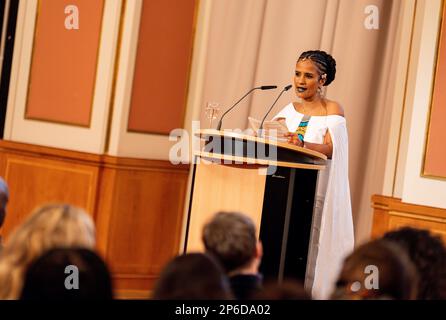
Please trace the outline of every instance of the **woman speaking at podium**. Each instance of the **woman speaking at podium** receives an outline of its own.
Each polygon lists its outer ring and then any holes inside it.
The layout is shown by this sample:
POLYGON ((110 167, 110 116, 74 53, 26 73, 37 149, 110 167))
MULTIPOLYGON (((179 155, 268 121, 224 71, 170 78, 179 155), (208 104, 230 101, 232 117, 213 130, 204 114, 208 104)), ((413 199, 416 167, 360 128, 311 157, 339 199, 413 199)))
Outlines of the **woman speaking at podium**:
POLYGON ((342 107, 336 102, 323 98, 322 87, 327 86, 335 79, 336 63, 332 56, 323 51, 316 50, 302 53, 297 61, 295 70, 294 83, 296 94, 300 101, 291 103, 285 106, 273 119, 285 121, 289 131, 287 135, 289 143, 317 151, 326 155, 328 159, 326 168, 319 173, 307 266, 305 281, 305 287, 310 290, 315 298, 324 299, 330 295, 343 262, 343 258, 353 250, 354 244, 354 238, 348 172, 348 140, 346 124, 342 107))

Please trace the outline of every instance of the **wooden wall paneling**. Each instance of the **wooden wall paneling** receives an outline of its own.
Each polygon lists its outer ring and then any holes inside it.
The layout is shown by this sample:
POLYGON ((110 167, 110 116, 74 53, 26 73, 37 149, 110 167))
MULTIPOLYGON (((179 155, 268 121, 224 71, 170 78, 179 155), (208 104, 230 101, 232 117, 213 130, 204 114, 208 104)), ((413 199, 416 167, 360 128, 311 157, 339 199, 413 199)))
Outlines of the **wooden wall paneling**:
POLYGON ((96 225, 98 250, 110 266, 115 287, 122 295, 134 297, 146 297, 152 287, 165 263, 179 252, 184 206, 188 180, 189 165, 173 165, 166 161, 120 158, 97 155, 0 140, 0 175, 4 177, 9 185, 11 194, 7 217, 1 235, 8 235, 35 207, 47 202, 65 202, 82 207, 92 214, 96 225))
POLYGON ((372 206, 374 210, 372 233, 372 238, 376 238, 381 236, 388 231, 398 229, 405 226, 429 230, 434 234, 438 235, 446 242, 446 209, 435 208, 427 206, 415 205, 402 202, 401 199, 378 195, 374 195, 372 198, 372 206))
POLYGON ((5 237, 18 225, 37 207, 45 203, 64 202, 83 208, 88 212, 93 214, 95 205, 95 192, 97 188, 98 178, 98 168, 93 166, 85 165, 72 162, 44 159, 40 157, 9 154, 2 153, 3 163, 1 174, 9 184, 10 192, 10 201, 7 208, 8 214, 1 232, 5 237))
POLYGON ((117 170, 112 169, 108 168, 101 168, 99 175, 100 176, 99 189, 97 195, 96 222, 97 242, 97 249, 105 259, 107 255, 107 245, 108 241, 109 233, 110 218, 113 207, 112 207, 114 187, 115 183, 114 183, 117 170))
POLYGON ((373 239, 379 237, 385 233, 388 229, 389 222, 388 221, 388 214, 386 214, 386 210, 384 209, 379 208, 375 207, 374 212, 371 236, 373 239))
POLYGON ((407 226, 420 229, 426 229, 442 238, 446 245, 446 219, 440 220, 435 220, 428 219, 421 217, 415 216, 412 214, 407 213, 407 214, 396 213, 390 212, 389 220, 389 224, 388 226, 389 230, 396 230, 401 228, 407 226))
POLYGON ((372 202, 372 207, 374 211, 371 235, 372 239, 378 238, 384 234, 388 229, 388 216, 390 197, 381 196, 377 195, 373 195, 371 200, 372 202))
POLYGON ((113 272, 117 289, 134 289, 147 290, 151 288, 158 275, 165 263, 178 253, 182 226, 184 203, 187 185, 188 170, 172 168, 142 168, 130 170, 129 168, 105 168, 103 172, 101 188, 107 188, 99 192, 106 196, 101 198, 97 217, 99 244, 113 272))

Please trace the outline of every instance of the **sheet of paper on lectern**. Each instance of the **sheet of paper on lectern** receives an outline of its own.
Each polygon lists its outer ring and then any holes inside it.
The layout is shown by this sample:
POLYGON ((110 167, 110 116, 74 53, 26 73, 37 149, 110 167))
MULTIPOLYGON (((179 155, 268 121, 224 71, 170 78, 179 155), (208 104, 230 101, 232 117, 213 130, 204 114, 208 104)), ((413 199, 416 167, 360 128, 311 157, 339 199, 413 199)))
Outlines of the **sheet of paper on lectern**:
MULTIPOLYGON (((284 120, 273 120, 271 121, 264 121, 263 126, 264 137, 267 138, 275 139, 279 141, 287 141, 287 139, 284 135, 289 132, 288 128, 284 120)), ((254 132, 257 137, 258 133, 261 123, 261 121, 252 117, 248 117, 250 127, 254 132)))

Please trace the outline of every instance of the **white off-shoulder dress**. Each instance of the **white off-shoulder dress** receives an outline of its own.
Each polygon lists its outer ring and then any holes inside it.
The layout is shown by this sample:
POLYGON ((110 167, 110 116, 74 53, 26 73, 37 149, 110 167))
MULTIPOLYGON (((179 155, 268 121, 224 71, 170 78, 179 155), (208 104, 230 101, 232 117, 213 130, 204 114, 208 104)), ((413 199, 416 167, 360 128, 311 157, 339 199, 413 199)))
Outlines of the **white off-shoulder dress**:
MULTIPOLYGON (((303 141, 322 144, 328 130, 331 136, 333 145, 332 159, 327 161, 327 167, 319 172, 312 224, 312 229, 308 254, 305 281, 306 290, 311 290, 313 297, 317 299, 327 299, 333 290, 345 257, 352 252, 354 245, 354 237, 350 193, 348 177, 348 138, 345 118, 338 115, 329 115, 325 116, 311 116, 308 121, 303 141)), ((290 132, 295 132, 305 115, 296 111, 291 102, 281 110, 273 119, 284 118, 290 132)))

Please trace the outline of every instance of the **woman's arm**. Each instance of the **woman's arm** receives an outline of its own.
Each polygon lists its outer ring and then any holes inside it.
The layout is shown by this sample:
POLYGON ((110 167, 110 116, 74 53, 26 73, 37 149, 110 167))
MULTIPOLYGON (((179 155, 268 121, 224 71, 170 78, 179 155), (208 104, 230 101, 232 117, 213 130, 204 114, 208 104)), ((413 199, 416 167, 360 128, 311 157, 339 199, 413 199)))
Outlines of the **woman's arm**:
POLYGON ((288 137, 288 142, 294 145, 295 145, 306 148, 325 154, 327 158, 331 159, 333 149, 332 140, 329 132, 327 130, 327 132, 324 138, 324 143, 322 144, 313 143, 307 142, 303 142, 298 138, 296 133, 290 133, 286 134, 287 139, 288 137))
POLYGON ((331 137, 329 132, 327 130, 327 134, 325 135, 324 142, 323 144, 304 142, 304 147, 324 154, 328 157, 327 158, 331 159, 333 150, 333 146, 331 137))

